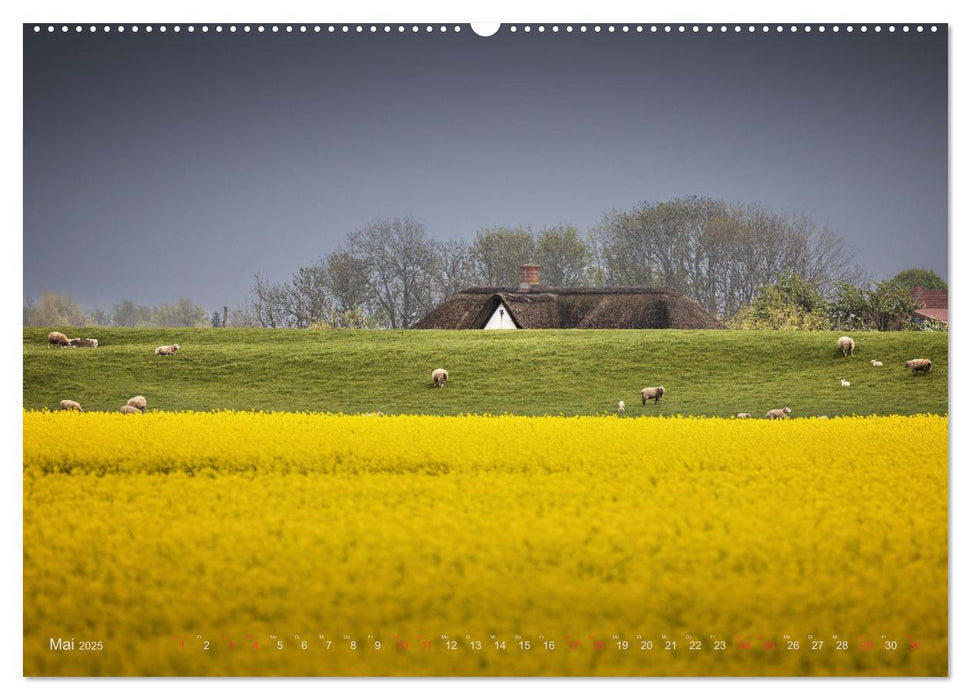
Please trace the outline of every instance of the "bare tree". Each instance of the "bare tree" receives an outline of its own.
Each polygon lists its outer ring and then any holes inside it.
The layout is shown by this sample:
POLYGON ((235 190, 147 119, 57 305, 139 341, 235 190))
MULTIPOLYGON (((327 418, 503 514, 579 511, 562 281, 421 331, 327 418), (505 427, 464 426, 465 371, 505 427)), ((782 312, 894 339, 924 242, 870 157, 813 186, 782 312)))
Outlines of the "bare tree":
POLYGON ((296 324, 294 317, 290 310, 290 291, 288 285, 273 284, 265 280, 257 273, 252 293, 255 299, 253 307, 253 311, 260 326, 266 328, 279 328, 292 327, 296 324))
POLYGON ((82 326, 91 324, 91 319, 85 315, 78 303, 71 296, 44 292, 37 303, 27 300, 24 305, 24 316, 23 320, 25 326, 56 326, 60 325, 77 326, 82 326))
POLYGON ((113 306, 112 317, 113 326, 132 327, 149 324, 152 312, 151 308, 147 306, 139 305, 130 300, 124 300, 113 306))
POLYGON ((485 285, 500 286, 516 286, 518 282, 520 265, 533 262, 536 250, 533 234, 528 229, 522 228, 493 227, 478 230, 470 249, 472 268, 476 277, 485 285))
POLYGON ((293 320, 293 325, 299 328, 305 328, 314 323, 327 319, 333 307, 327 284, 326 266, 321 263, 299 268, 290 282, 285 288, 285 299, 286 308, 293 320))
POLYGON ((93 324, 97 326, 111 326, 111 314, 105 310, 100 308, 96 308, 91 313, 91 319, 93 324))
POLYGON ((242 303, 234 307, 230 310, 227 322, 227 326, 234 327, 260 327, 261 325, 256 309, 256 303, 251 299, 247 299, 242 303))
POLYGON ((457 240, 436 242, 436 257, 434 269, 434 288, 432 292, 435 302, 439 303, 457 292, 481 283, 477 277, 473 268, 471 248, 466 242, 457 240))
POLYGON ((393 329, 410 327, 434 306, 435 298, 430 291, 434 277, 436 256, 434 243, 427 237, 423 224, 409 217, 376 221, 348 236, 348 251, 366 265, 366 284, 371 302, 380 313, 386 325, 393 329))
POLYGON ((334 310, 339 314, 364 311, 369 308, 368 271, 367 262, 346 251, 340 250, 327 256, 323 261, 324 271, 324 282, 334 310))
POLYGON ((818 230, 808 217, 779 215, 756 204, 732 204, 710 198, 686 197, 665 202, 642 202, 629 211, 615 211, 607 214, 595 233, 598 243, 595 248, 604 283, 624 285, 654 285, 674 287, 695 298, 709 312, 726 318, 753 301, 760 287, 773 282, 781 274, 798 274, 826 293, 832 291, 838 282, 857 282, 863 274, 843 240, 829 229, 818 230))
POLYGON ((196 305, 189 298, 179 298, 175 304, 159 304, 151 307, 151 313, 148 321, 148 325, 163 327, 205 327, 207 320, 207 315, 204 309, 196 305))
POLYGON ((553 286, 582 286, 590 283, 590 265, 593 257, 586 243, 573 226, 569 225, 543 228, 535 238, 535 261, 541 268, 541 283, 553 286))

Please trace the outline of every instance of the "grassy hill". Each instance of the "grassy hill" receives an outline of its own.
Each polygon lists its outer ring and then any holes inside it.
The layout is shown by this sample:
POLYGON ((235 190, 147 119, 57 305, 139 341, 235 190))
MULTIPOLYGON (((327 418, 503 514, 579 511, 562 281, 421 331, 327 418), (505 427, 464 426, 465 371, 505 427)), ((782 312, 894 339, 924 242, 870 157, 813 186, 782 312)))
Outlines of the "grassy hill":
POLYGON ((947 412, 947 334, 927 332, 855 333, 857 354, 845 360, 836 349, 837 332, 671 331, 667 330, 593 331, 304 331, 248 329, 59 329, 73 336, 98 337, 100 348, 49 349, 46 344, 48 329, 23 329, 24 408, 54 408, 62 398, 77 400, 88 410, 117 410, 131 395, 144 394, 154 410, 202 410, 223 409, 444 414, 472 413, 591 414, 615 411, 619 399, 626 402, 628 415, 730 415, 742 411, 761 417, 771 408, 791 406, 794 416, 947 412), (902 363, 914 357, 929 357, 935 370, 927 376, 912 376, 902 363), (659 405, 640 406, 639 389, 662 384, 667 392, 659 405), (432 389, 431 370, 446 366, 451 378, 443 390, 432 389), (155 346, 177 342, 183 347, 175 357, 155 357, 155 346), (870 359, 883 360, 884 368, 872 368, 870 359), (840 386, 841 377, 853 383, 848 389, 840 386))

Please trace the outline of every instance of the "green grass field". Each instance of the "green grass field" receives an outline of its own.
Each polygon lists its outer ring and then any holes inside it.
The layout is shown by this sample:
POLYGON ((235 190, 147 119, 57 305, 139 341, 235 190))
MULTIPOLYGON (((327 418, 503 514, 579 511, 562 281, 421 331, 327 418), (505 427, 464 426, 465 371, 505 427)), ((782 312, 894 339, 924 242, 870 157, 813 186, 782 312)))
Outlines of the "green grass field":
POLYGON ((728 415, 746 411, 759 418, 772 408, 791 406, 792 416, 947 413, 948 334, 928 332, 854 333, 857 354, 845 360, 836 349, 837 332, 676 331, 668 330, 479 332, 475 331, 307 331, 247 329, 178 329, 60 328, 71 336, 99 338, 100 348, 50 349, 45 342, 50 329, 28 328, 23 331, 24 408, 55 408, 62 398, 77 400, 88 410, 116 411, 131 395, 145 394, 151 410, 227 410, 370 412, 453 415, 462 413, 593 414, 615 411, 619 399, 627 403, 627 415, 728 415), (926 376, 912 376, 902 363, 917 356, 931 358, 935 370, 926 376), (641 406, 639 392, 643 386, 663 385, 667 390, 661 404, 641 406), (451 378, 443 390, 432 389, 431 370, 445 366, 451 378), (174 357, 155 357, 155 346, 179 342, 183 349, 174 357), (882 360, 884 368, 872 368, 870 359, 882 360), (841 377, 853 383, 848 389, 840 386, 841 377))

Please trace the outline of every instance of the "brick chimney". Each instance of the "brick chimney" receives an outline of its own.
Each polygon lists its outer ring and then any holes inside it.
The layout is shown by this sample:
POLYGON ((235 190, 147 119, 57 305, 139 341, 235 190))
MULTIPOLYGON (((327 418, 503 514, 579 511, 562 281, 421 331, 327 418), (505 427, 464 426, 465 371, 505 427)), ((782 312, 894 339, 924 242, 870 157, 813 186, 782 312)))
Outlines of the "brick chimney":
POLYGON ((534 264, 524 264, 520 266, 520 276, 519 291, 527 291, 533 287, 540 285, 539 266, 534 264))

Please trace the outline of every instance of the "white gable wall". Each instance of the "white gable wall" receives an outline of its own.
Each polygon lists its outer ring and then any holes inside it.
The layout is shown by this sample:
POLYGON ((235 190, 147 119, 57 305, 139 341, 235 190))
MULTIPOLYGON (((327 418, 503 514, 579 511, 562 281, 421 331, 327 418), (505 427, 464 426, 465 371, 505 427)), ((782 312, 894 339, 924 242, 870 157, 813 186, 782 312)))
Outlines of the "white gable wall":
POLYGON ((514 322, 508 309, 501 301, 483 328, 487 330, 506 329, 516 329, 517 327, 514 322))

